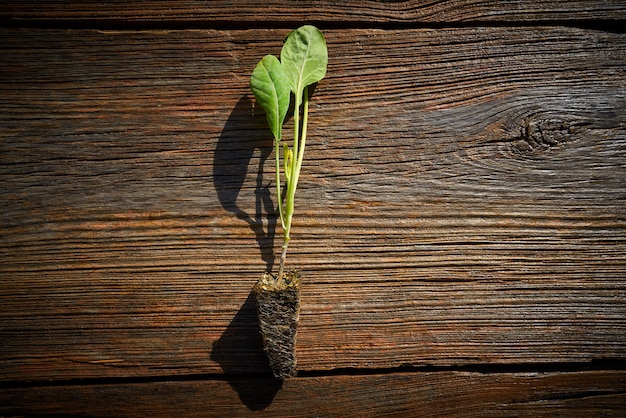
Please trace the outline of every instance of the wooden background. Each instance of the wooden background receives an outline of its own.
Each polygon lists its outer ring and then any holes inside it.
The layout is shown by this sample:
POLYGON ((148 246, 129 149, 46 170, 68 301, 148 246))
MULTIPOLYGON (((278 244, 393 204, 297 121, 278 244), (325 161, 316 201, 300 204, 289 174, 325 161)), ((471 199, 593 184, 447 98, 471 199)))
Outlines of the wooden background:
POLYGON ((623 1, 518 1, 360 2, 234 1, 68 2, 3 1, 0 21, 0 416, 307 416, 437 415, 460 416, 623 416, 626 409, 626 35, 621 30, 626 14, 623 1), (263 271, 272 267, 281 232, 276 226, 271 135, 248 89, 250 71, 265 53, 278 54, 287 31, 309 21, 324 30, 330 57, 327 77, 318 86, 311 104, 309 141, 298 192, 288 266, 302 270, 304 285, 298 344, 299 377, 281 382, 272 379, 260 342, 251 289, 263 271))

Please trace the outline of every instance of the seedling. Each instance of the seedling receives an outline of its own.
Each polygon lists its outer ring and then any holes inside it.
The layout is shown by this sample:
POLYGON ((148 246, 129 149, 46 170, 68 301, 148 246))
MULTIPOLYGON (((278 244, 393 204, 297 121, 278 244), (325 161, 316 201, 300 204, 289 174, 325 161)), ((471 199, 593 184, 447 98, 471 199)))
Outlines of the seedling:
POLYGON ((307 134, 309 97, 308 86, 320 81, 326 74, 328 58, 325 38, 315 26, 305 25, 290 33, 286 39, 280 54, 280 60, 272 55, 266 55, 258 64, 252 73, 250 85, 258 103, 265 110, 269 126, 274 138, 276 169, 276 191, 278 202, 278 211, 283 232, 283 241, 277 280, 282 280, 295 206, 295 195, 304 156, 307 134), (281 170, 280 157, 283 123, 290 107, 293 94, 293 116, 294 128, 292 145, 282 143, 283 159, 283 171, 285 180, 284 195, 281 186, 281 170))
POLYGON ((278 202, 278 210, 283 232, 283 241, 277 277, 268 272, 264 274, 254 287, 257 303, 257 313, 265 350, 274 375, 280 379, 296 375, 295 341, 299 319, 300 299, 300 278, 296 270, 284 274, 284 268, 295 206, 295 196, 305 151, 307 132, 309 99, 309 86, 319 81, 325 76, 328 59, 326 43, 323 34, 316 28, 307 24, 288 34, 279 59, 272 55, 265 56, 253 71, 250 85, 258 103, 264 108, 269 126, 274 138, 276 169, 276 191, 278 202), (292 103, 294 128, 292 145, 282 141, 282 130, 285 119, 292 103), (281 144, 282 148, 282 173, 281 177, 281 144), (284 176, 284 189, 281 180, 284 176))

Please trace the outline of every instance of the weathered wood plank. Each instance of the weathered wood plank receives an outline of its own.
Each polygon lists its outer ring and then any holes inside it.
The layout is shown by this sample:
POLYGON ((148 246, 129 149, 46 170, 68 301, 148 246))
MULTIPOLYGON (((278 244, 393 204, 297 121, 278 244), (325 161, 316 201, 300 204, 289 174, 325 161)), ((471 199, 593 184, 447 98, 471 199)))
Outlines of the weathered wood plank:
MULTIPOLYGON (((383 31, 339 30, 326 32, 331 57, 328 76, 318 87, 312 105, 307 157, 303 167, 288 265, 304 270, 302 325, 297 348, 300 370, 395 367, 402 365, 589 361, 598 358, 624 358, 626 343, 626 160, 624 54, 626 35, 574 29, 545 27, 383 31)), ((262 113, 253 110, 247 86, 251 69, 264 53, 278 53, 285 31, 172 31, 0 30, 0 380, 27 380, 267 371, 248 294, 261 272, 273 263, 274 222, 265 215, 272 206, 270 139, 262 113)))
POLYGON ((317 1, 306 6, 300 1, 271 0, 260 2, 248 0, 199 2, 186 0, 177 2, 165 1, 136 2, 122 1, 61 1, 34 1, 30 0, 14 1, 7 0, 0 10, 0 19, 14 23, 26 23, 30 21, 106 21, 115 23, 126 22, 204 22, 208 25, 262 24, 274 26, 278 23, 307 22, 348 24, 361 22, 370 24, 381 23, 505 22, 570 21, 581 20, 612 21, 626 18, 626 8, 621 0, 562 0, 546 2, 510 0, 500 1, 479 1, 475 0, 422 2, 417 0, 396 2, 380 1, 317 1))
POLYGON ((114 416, 134 417, 255 416, 411 416, 489 417, 514 416, 622 416, 626 405, 626 374, 622 371, 595 371, 591 372, 549 373, 497 373, 489 374, 452 372, 426 373, 398 373, 382 375, 348 376, 333 376, 289 379, 283 382, 261 379, 241 378, 228 381, 209 380, 123 384, 102 384, 0 389, 0 414, 7 416, 36 415, 109 417, 114 416))

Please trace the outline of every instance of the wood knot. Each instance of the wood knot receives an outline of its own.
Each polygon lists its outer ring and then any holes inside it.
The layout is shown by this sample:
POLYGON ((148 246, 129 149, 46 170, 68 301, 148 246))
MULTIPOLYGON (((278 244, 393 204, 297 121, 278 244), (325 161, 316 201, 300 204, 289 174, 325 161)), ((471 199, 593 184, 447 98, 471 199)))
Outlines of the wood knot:
POLYGON ((519 136, 511 143, 515 152, 525 154, 529 153, 542 152, 564 145, 573 141, 578 137, 584 126, 590 124, 582 120, 568 120, 552 117, 542 117, 536 115, 525 120, 520 128, 519 136))

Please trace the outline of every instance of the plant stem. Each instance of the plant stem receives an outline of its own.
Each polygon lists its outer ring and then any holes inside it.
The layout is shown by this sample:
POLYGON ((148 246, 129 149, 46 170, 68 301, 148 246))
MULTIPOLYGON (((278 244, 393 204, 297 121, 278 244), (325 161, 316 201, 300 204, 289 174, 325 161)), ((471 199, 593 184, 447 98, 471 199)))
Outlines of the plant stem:
POLYGON ((281 221, 282 228, 285 229, 285 220, 283 210, 282 193, 281 189, 280 166, 280 148, 279 144, 281 139, 279 138, 275 138, 275 146, 276 178, 276 189, 277 195, 279 216, 281 221))
POLYGON ((287 250, 289 239, 288 239, 284 241, 280 258, 279 268, 277 280, 279 281, 283 279, 282 278, 284 273, 284 268, 287 250))
MULTIPOLYGON (((297 186, 304 155, 308 118, 308 87, 305 87, 302 93, 296 97, 296 105, 294 109, 294 132, 293 155, 294 161, 284 170, 290 170, 289 175, 285 175, 287 182, 286 186, 287 192, 285 198, 285 209, 283 213, 282 208, 282 202, 279 195, 279 202, 282 226, 283 226, 283 243, 279 267, 278 280, 282 279, 284 272, 284 267, 288 244, 290 240, 290 229, 295 207, 295 193, 297 186), (300 119, 300 112, 302 112, 302 122, 300 119)), ((277 158, 277 173, 279 169, 278 156, 277 158)), ((277 185, 277 192, 280 192, 280 187, 277 185)), ((276 181, 279 182, 278 176, 276 181)))
POLYGON ((302 114, 303 114, 301 126, 300 148, 297 157, 296 161, 295 178, 294 193, 297 186, 297 182, 299 177, 300 171, 304 156, 304 152, 305 148, 308 119, 308 109, 309 101, 308 90, 308 86, 304 88, 303 97, 303 107, 302 114))

